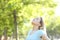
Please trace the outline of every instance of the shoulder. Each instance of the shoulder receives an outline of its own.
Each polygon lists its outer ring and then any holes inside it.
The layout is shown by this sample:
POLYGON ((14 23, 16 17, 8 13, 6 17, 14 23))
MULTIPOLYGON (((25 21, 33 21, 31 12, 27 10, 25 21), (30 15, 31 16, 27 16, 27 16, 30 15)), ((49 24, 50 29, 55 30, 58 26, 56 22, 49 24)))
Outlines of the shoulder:
POLYGON ((38 34, 40 35, 44 35, 45 33, 45 31, 43 30, 38 30, 38 34))
POLYGON ((44 30, 38 30, 38 32, 44 32, 44 30))
POLYGON ((32 30, 30 30, 29 29, 28 34, 30 34, 32 30))

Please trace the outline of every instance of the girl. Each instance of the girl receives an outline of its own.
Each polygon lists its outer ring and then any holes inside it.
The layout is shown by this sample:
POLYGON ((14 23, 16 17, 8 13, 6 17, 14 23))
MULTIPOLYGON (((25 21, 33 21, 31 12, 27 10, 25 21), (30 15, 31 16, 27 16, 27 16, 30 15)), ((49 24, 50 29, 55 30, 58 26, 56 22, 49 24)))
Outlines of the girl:
POLYGON ((38 18, 34 18, 32 22, 33 27, 32 30, 30 30, 27 36, 26 40, 47 40, 47 36, 45 31, 44 30, 44 24, 41 16, 40 19, 38 16, 38 18))

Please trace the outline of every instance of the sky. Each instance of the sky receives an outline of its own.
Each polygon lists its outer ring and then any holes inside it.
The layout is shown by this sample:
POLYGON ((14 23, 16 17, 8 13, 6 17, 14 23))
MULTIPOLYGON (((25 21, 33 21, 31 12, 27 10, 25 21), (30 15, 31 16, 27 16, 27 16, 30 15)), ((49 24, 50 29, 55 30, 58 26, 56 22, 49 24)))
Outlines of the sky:
POLYGON ((60 16, 60 0, 55 0, 53 1, 57 2, 58 5, 57 6, 55 10, 55 16, 60 16))

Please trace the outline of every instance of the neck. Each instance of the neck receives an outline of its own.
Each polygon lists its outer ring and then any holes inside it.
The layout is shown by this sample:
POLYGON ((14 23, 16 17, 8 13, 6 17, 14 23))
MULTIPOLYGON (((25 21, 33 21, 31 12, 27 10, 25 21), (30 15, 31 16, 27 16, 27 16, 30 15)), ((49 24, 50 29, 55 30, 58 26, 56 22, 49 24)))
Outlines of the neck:
POLYGON ((34 31, 38 30, 38 28, 39 27, 35 26, 33 28, 34 31))

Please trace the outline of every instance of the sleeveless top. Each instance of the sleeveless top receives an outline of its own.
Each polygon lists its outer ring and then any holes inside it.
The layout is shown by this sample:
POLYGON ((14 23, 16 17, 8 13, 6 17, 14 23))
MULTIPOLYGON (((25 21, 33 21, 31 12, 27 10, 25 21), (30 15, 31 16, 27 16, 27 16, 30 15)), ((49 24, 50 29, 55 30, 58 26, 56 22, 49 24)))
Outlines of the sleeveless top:
POLYGON ((38 30, 32 34, 29 34, 33 31, 31 29, 28 33, 26 40, 41 40, 41 36, 45 34, 46 33, 42 30, 38 30))

